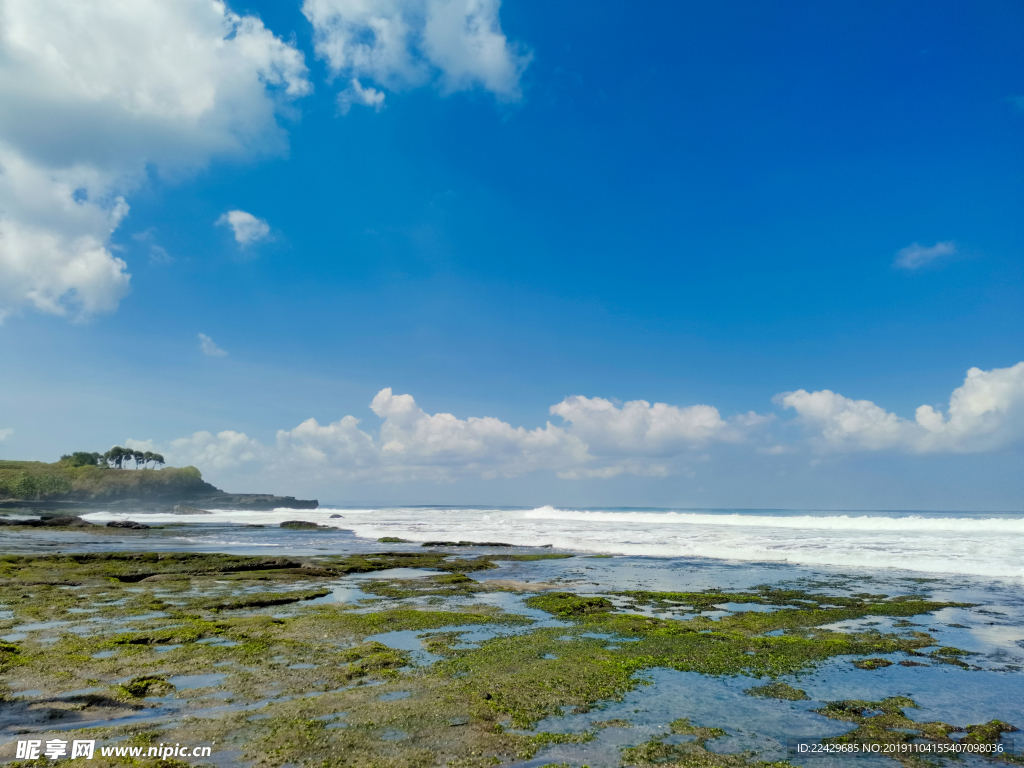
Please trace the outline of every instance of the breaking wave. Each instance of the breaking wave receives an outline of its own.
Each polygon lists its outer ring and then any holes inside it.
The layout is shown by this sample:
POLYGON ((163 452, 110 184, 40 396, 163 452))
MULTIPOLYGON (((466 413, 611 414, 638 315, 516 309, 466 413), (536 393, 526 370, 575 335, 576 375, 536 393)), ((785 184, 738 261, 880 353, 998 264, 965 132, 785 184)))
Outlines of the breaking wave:
MULTIPOLYGON (((531 509, 411 507, 254 511, 214 510, 202 516, 144 515, 147 522, 187 522, 190 526, 257 525, 272 527, 288 519, 299 519, 352 531, 356 536, 371 540, 387 536, 418 542, 434 540, 500 541, 520 546, 552 546, 575 551, 653 557, 702 557, 734 561, 783 562, 811 566, 889 568, 941 574, 970 575, 1015 582, 1024 581, 1024 516, 1020 514, 855 512, 840 513, 775 510, 733 511, 662 511, 617 509, 577 510, 547 506, 531 509)), ((87 514, 94 522, 127 517, 121 512, 87 514)), ((244 529, 233 528, 229 535, 237 538, 244 529)))

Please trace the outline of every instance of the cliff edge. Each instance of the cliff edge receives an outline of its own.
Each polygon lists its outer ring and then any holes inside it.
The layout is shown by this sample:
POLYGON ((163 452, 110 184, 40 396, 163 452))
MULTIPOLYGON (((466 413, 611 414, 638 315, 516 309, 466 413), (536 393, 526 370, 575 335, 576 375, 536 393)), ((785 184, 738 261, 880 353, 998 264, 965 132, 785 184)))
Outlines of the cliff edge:
POLYGON ((200 471, 194 467, 151 469, 123 469, 93 465, 75 466, 65 461, 52 463, 21 461, 0 461, 0 509, 60 510, 65 511, 96 509, 130 509, 140 511, 173 511, 173 507, 182 505, 203 509, 235 509, 268 510, 276 508, 313 509, 319 506, 318 501, 268 494, 242 494, 228 493, 203 480, 200 471))

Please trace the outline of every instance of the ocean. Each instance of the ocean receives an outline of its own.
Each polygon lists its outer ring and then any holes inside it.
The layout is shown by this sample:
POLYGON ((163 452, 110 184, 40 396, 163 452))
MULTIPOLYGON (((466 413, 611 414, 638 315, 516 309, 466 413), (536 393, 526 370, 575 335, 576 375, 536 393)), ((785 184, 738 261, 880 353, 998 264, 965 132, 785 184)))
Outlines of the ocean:
MULTIPOLYGON (((417 543, 434 540, 467 540, 510 543, 519 546, 547 546, 577 552, 669 558, 706 558, 734 562, 784 563, 832 568, 900 569, 928 574, 960 575, 1011 583, 1024 581, 1024 513, 898 511, 718 510, 683 510, 636 508, 574 508, 440 507, 403 507, 353 508, 325 507, 315 510, 276 510, 271 512, 213 511, 211 515, 187 517, 169 514, 92 513, 84 517, 94 523, 129 518, 152 523, 188 523, 190 530, 180 543, 200 546, 216 543, 238 553, 297 544, 293 539, 268 536, 268 531, 241 526, 276 525, 287 520, 299 519, 342 528, 376 546, 378 537, 398 537, 417 543)), ((319 547, 342 543, 333 536, 321 536, 319 547)))

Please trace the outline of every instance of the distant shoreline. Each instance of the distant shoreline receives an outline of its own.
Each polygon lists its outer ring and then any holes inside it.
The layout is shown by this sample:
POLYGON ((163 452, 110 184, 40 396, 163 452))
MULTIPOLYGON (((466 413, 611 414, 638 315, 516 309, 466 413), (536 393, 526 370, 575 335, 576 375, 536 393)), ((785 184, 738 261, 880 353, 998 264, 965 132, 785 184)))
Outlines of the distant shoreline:
POLYGON ((122 510, 156 512, 172 512, 176 506, 184 505, 202 510, 210 508, 231 509, 271 510, 276 508, 315 509, 319 507, 318 500, 254 493, 228 493, 203 480, 200 471, 194 467, 154 469, 125 469, 94 465, 77 465, 65 460, 53 463, 3 460, 0 464, 0 511, 23 510, 32 513, 55 512, 70 514, 101 510, 122 510))

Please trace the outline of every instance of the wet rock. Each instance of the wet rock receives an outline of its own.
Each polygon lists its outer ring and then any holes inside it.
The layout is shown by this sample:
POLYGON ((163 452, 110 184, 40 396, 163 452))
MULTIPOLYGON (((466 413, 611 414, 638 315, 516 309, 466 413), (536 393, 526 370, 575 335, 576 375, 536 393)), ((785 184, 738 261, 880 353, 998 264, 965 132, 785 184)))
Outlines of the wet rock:
POLYGON ((884 668, 893 665, 893 662, 883 658, 871 658, 852 662, 858 669, 873 670, 884 668))
POLYGON ((124 520, 120 521, 111 521, 106 524, 107 527, 115 528, 139 530, 151 528, 149 527, 151 526, 129 520, 124 520))
POLYGON ((795 688, 784 682, 778 681, 762 686, 757 686, 744 690, 744 693, 751 696, 793 701, 802 700, 807 700, 810 698, 803 689, 795 688))
POLYGON ((40 526, 65 527, 89 527, 93 525, 77 516, 55 516, 51 517, 43 517, 36 524, 40 526))
POLYGON ((471 546, 480 547, 501 547, 505 548, 516 546, 508 543, 496 542, 453 541, 428 541, 420 545, 424 547, 446 546, 455 547, 467 547, 471 546))
POLYGON ((91 527, 92 524, 76 516, 52 516, 48 517, 7 520, 0 519, 0 526, 55 527, 91 527))

